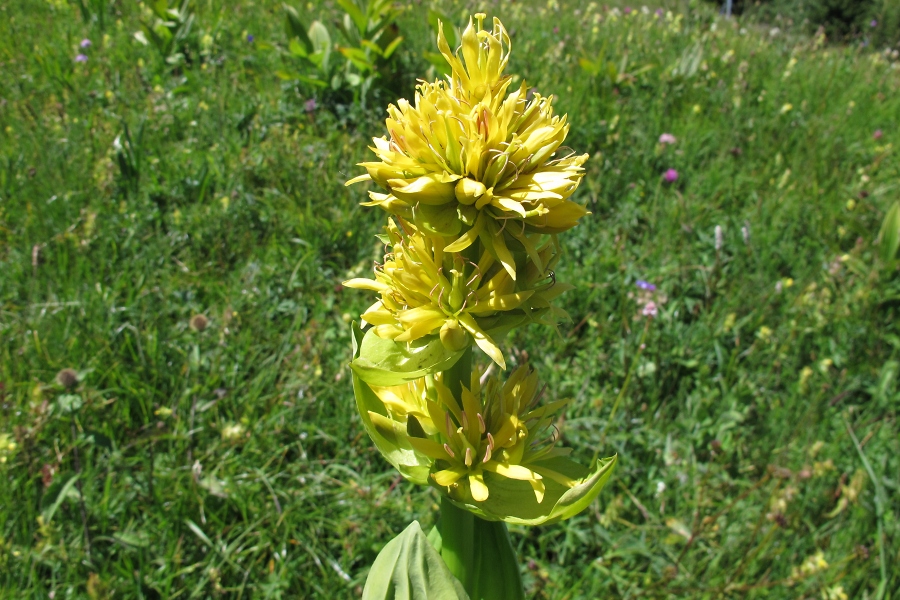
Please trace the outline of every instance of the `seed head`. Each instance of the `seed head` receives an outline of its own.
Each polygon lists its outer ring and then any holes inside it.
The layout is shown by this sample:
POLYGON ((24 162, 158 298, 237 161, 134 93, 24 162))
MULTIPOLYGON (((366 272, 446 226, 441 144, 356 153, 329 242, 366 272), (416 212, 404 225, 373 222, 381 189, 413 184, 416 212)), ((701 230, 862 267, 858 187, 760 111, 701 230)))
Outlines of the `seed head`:
POLYGON ((209 326, 209 321, 207 317, 202 314, 197 314, 191 318, 190 323, 190 328, 198 332, 202 332, 209 326))
POLYGON ((56 376, 56 380, 58 384, 67 389, 74 387, 78 382, 78 376, 76 371, 70 368, 65 368, 58 372, 56 376))

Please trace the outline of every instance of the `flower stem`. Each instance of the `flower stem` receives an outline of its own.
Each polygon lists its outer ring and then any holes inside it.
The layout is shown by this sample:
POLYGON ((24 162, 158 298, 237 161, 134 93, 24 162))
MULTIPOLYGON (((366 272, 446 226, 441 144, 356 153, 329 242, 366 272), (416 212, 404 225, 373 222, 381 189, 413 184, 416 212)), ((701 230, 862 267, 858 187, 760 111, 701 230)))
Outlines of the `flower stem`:
MULTIPOLYGON (((510 541, 506 524, 500 521, 486 521, 459 507, 444 496, 441 501, 441 515, 438 527, 441 539, 441 556, 451 572, 460 582, 472 600, 524 600, 524 592, 516 554, 510 541)), ((443 374, 443 382, 457 398, 461 397, 461 386, 469 387, 472 374, 472 351, 470 346, 463 354, 457 363, 443 374)))

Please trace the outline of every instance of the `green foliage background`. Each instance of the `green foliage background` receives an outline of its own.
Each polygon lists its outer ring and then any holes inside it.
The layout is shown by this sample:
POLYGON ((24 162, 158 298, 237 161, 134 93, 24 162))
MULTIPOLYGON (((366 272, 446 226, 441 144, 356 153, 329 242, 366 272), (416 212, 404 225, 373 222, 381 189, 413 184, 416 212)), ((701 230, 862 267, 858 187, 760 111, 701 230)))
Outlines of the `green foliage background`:
MULTIPOLYGON (((10 0, 0 10, 0 437, 0 597, 174 597, 356 598, 378 550, 413 519, 432 524, 437 496, 398 480, 367 440, 354 409, 349 373, 350 320, 365 307, 366 295, 341 289, 340 281, 367 273, 381 249, 373 238, 383 219, 358 207, 365 190, 345 188, 373 135, 382 135, 383 109, 309 101, 315 92, 274 75, 289 64, 280 2, 194 2, 171 54, 134 37, 153 18, 140 3, 108 0, 10 0), (68 390, 55 380, 61 368, 76 369, 78 382, 68 390), (210 319, 202 332, 188 326, 197 313, 210 319)), ((827 46, 784 23, 777 35, 749 20, 727 22, 699 6, 671 4, 662 14, 551 0, 440 7, 456 23, 478 8, 502 17, 514 36, 511 70, 557 100, 572 122, 570 147, 593 154, 578 196, 594 214, 567 236, 559 278, 578 286, 561 300, 574 319, 558 338, 538 328, 516 332, 507 344, 515 363, 530 357, 556 397, 574 398, 559 432, 581 458, 619 453, 620 467, 594 507, 562 525, 512 529, 529 595, 536 598, 896 598, 900 557, 900 444, 897 423, 900 338, 894 325, 900 289, 895 267, 878 261, 877 232, 899 189, 900 67, 897 56, 854 46, 827 46), (638 279, 654 282, 659 316, 646 325, 638 279), (671 167, 680 173, 672 186, 660 178, 671 167), (677 136, 673 146, 657 142, 664 131, 677 136)), ((434 50, 424 3, 404 12, 398 23, 405 40, 398 58, 408 98, 414 78, 435 75, 422 53, 434 50)), ((330 24, 340 9, 329 3, 296 6, 303 16, 330 24)))

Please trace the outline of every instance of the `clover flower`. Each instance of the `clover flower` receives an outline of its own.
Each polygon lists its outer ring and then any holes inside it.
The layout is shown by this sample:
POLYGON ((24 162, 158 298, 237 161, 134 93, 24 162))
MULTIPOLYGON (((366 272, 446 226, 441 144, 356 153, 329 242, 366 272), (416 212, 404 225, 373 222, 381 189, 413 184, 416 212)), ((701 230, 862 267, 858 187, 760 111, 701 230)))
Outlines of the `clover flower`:
POLYGON ((85 63, 89 60, 88 59, 87 55, 80 53, 74 58, 75 62, 80 63, 85 63))
POLYGON ((677 140, 675 136, 669 133, 664 133, 659 136, 659 144, 675 144, 677 140))
POLYGON ((79 43, 80 48, 85 49, 91 46, 92 44, 91 40, 86 38, 79 43))
POLYGON ((427 480, 450 498, 483 518, 526 524, 544 523, 571 517, 590 502, 606 481, 616 459, 599 460, 593 472, 566 458, 571 451, 557 446, 559 435, 553 423, 568 401, 563 399, 538 407, 543 391, 533 370, 524 364, 514 371, 505 383, 494 377, 488 378, 483 387, 476 372, 471 378, 470 387, 463 386, 458 398, 445 386, 440 375, 390 387, 368 387, 372 397, 377 398, 381 412, 369 410, 365 422, 396 446, 410 449, 428 470, 427 480))
POLYGON ((492 31, 482 29, 484 14, 477 14, 477 28, 471 19, 462 37, 462 48, 453 54, 441 29, 438 35, 438 47, 453 71, 446 81, 420 82, 412 104, 403 98, 389 108, 386 124, 390 137, 374 138, 372 150, 380 160, 360 163, 368 173, 349 180, 346 185, 371 180, 388 193, 370 192, 371 201, 364 204, 376 206, 412 222, 423 231, 447 237, 444 252, 460 252, 477 240, 496 257, 515 281, 518 272, 508 246, 530 233, 559 233, 572 227, 589 211, 569 199, 581 180, 588 155, 571 152, 558 156, 570 128, 566 117, 553 114, 552 98, 530 93, 526 83, 508 94, 511 77, 503 74, 510 55, 510 37, 496 17, 492 31), (467 227, 459 229, 460 219, 467 227))
POLYGON ((678 179, 679 175, 678 171, 670 168, 664 173, 663 177, 666 182, 670 183, 674 183, 678 179))
POLYGON ((552 237, 538 247, 531 245, 530 260, 520 271, 520 278, 516 282, 489 252, 484 252, 477 262, 465 260, 461 254, 445 252, 445 238, 423 235, 414 225, 398 218, 386 227, 387 237, 391 250, 385 257, 384 264, 377 267, 374 280, 358 278, 345 281, 343 286, 379 292, 382 297, 360 316, 374 327, 374 333, 382 338, 402 342, 412 342, 429 335, 438 334, 444 346, 452 352, 467 347, 472 340, 502 368, 506 368, 505 360, 491 332, 500 333, 528 321, 554 325, 557 317, 566 315, 563 310, 552 308, 550 301, 573 286, 556 282, 551 270, 557 261, 558 247, 552 237))

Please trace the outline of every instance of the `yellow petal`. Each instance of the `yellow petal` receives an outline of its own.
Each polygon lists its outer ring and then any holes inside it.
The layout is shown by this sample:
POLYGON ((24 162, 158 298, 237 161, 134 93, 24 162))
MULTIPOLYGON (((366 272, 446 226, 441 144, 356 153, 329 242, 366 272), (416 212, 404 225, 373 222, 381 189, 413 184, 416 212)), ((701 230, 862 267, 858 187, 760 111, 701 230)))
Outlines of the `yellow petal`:
POLYGON ((467 473, 467 469, 464 467, 455 467, 448 469, 433 473, 432 477, 439 486, 446 487, 455 483, 467 473))
POLYGON ((470 488, 473 499, 478 502, 483 502, 489 498, 489 491, 487 485, 484 483, 483 474, 473 474, 469 476, 469 479, 470 488))

